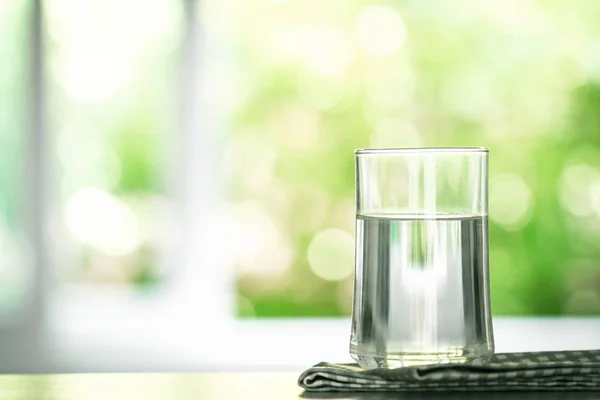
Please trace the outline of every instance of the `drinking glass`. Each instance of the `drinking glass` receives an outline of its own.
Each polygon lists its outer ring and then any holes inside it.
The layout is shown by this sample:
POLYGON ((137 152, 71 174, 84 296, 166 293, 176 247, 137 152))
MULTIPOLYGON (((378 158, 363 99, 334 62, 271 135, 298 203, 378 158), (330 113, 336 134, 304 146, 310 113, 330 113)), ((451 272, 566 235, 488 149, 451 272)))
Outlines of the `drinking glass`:
POLYGON ((391 368, 410 365, 461 362, 471 359, 485 359, 493 354, 494 348, 489 289, 488 242, 488 149, 477 147, 458 148, 386 149, 361 149, 356 151, 356 232, 355 273, 350 352, 352 357, 364 368, 391 368))

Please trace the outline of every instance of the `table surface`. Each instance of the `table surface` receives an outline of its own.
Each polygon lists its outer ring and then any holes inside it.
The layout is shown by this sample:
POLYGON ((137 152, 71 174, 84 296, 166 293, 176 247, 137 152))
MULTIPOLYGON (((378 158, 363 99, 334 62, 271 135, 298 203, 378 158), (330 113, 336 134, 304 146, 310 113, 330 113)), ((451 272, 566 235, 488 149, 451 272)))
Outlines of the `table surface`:
POLYGON ((235 399, 279 400, 305 398, 322 399, 450 399, 600 399, 600 392, 592 393, 551 393, 547 392, 531 393, 496 393, 490 392, 468 393, 362 393, 324 394, 304 393, 297 385, 298 373, 226 373, 204 374, 76 374, 54 375, 0 375, 0 398, 4 400, 21 399, 56 400, 122 400, 167 400, 190 399, 198 400, 235 399))
MULTIPOLYGON (((90 324, 84 329, 70 333, 58 332, 44 342, 45 346, 34 349, 30 346, 16 345, 0 340, 0 373, 63 373, 144 372, 167 373, 230 372, 267 372, 300 371, 320 361, 352 362, 348 352, 350 325, 349 318, 308 320, 300 319, 239 321, 229 330, 210 330, 214 337, 201 337, 199 331, 181 332, 188 336, 164 334, 160 326, 147 326, 142 330, 130 331, 127 324, 109 333, 90 324), (226 343, 227 356, 223 356, 223 343, 226 343), (25 356, 35 356, 30 361, 25 356)), ((495 349, 497 353, 531 351, 600 349, 600 318, 550 318, 546 317, 530 318, 516 318, 496 317, 494 323, 495 349)))

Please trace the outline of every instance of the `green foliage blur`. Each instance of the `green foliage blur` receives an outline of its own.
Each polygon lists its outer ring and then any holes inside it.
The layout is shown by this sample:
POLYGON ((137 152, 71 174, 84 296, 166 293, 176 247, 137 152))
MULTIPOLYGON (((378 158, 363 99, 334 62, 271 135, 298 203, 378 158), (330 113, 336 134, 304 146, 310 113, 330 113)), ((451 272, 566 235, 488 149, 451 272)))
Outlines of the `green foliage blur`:
POLYGON ((273 235, 280 238, 263 237, 265 250, 239 262, 238 287, 241 316, 336 316, 349 314, 352 294, 352 264, 327 248, 341 246, 351 253, 346 235, 353 236, 354 149, 366 147, 483 146, 490 147, 490 220, 492 305, 494 315, 600 315, 600 87, 599 26, 595 21, 600 4, 592 2, 571 3, 531 1, 469 1, 460 5, 447 1, 368 2, 364 1, 337 2, 258 0, 238 3, 231 35, 239 85, 234 127, 230 142, 234 149, 232 191, 237 202, 245 204, 247 215, 273 225, 273 235))

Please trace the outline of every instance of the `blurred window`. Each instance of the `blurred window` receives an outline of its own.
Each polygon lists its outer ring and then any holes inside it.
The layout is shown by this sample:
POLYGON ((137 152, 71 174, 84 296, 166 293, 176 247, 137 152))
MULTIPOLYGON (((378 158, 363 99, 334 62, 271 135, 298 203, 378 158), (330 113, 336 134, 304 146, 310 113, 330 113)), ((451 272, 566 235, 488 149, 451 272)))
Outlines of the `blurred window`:
POLYGON ((182 36, 182 9, 180 2, 168 0, 99 1, 44 0, 47 34, 46 45, 47 111, 54 178, 51 240, 60 281, 65 284, 106 285, 153 291, 169 276, 164 261, 164 251, 172 233, 170 221, 172 203, 168 198, 170 157, 178 137, 176 100, 178 95, 179 52, 182 36))
POLYGON ((32 254, 30 250, 31 244, 27 237, 27 225, 31 217, 27 212, 27 207, 33 200, 27 197, 28 186, 25 178, 28 167, 26 155, 26 132, 29 128, 27 123, 28 79, 28 33, 29 27, 28 12, 29 0, 17 0, 0 3, 0 72, 0 325, 12 325, 27 313, 30 298, 29 294, 32 283, 32 254))
MULTIPOLYGON (((361 147, 397 147, 478 145, 491 147, 490 214, 492 295, 495 314, 600 314, 600 143, 600 66, 596 2, 565 5, 558 3, 472 1, 469 6, 456 7, 447 1, 392 3, 267 0, 205 2, 200 9, 196 1, 44 0, 46 116, 52 177, 48 234, 60 295, 99 293, 103 299, 140 298, 153 301, 169 294, 192 310, 210 297, 223 309, 213 316, 270 317, 340 316, 349 314, 352 292, 354 215, 354 149, 361 147)), ((24 126, 24 0, 0 5, 3 60, 0 69, 2 151, 0 177, 0 248, 12 248, 9 259, 27 259, 22 229, 19 169, 5 167, 18 165, 24 126)), ((0 287, 0 313, 18 302, 27 283, 27 268, 14 272, 0 264, 0 274, 9 274, 0 287)))

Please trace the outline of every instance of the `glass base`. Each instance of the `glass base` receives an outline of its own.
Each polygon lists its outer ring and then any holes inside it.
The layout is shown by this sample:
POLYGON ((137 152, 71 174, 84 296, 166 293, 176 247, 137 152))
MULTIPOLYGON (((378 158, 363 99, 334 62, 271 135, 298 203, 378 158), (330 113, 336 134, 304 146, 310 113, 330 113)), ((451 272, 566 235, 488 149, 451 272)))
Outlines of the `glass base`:
POLYGON ((386 368, 391 369, 395 368, 420 365, 428 365, 471 362, 484 362, 490 359, 493 354, 493 350, 486 344, 470 345, 465 348, 447 349, 443 352, 438 352, 434 353, 428 352, 399 352, 383 354, 376 354, 365 352, 354 346, 350 347, 350 355, 363 369, 386 368))

